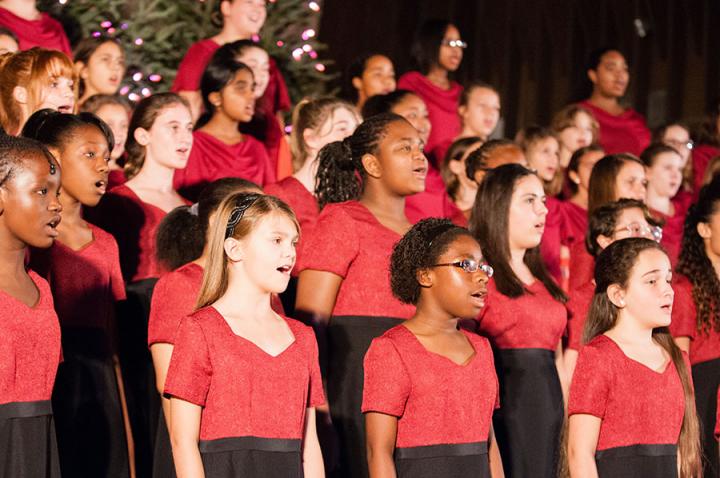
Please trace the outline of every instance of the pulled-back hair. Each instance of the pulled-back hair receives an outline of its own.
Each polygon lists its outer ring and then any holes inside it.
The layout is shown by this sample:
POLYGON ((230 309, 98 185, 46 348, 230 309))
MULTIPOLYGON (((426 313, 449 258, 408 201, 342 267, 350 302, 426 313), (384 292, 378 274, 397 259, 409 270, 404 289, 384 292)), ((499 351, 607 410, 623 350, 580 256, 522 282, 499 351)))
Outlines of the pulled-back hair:
POLYGON ((27 121, 22 131, 22 136, 40 141, 47 146, 59 149, 63 148, 67 141, 73 139, 76 130, 85 126, 94 126, 102 133, 108 144, 108 152, 114 148, 114 137, 111 129, 105 122, 92 113, 85 113, 73 114, 61 113, 52 109, 43 109, 33 113, 27 121))
MULTIPOLYGON (((607 292, 610 285, 618 285, 623 289, 627 288, 632 271, 638 262, 641 253, 648 250, 657 250, 665 252, 663 248, 653 240, 642 238, 628 238, 613 242, 596 258, 595 273, 596 288, 585 326, 583 341, 585 343, 615 327, 617 323, 619 309, 610 301, 607 292)), ((670 356, 680 378, 683 387, 685 401, 684 416, 678 443, 680 462, 680 478, 699 478, 701 474, 701 453, 699 425, 695 407, 695 400, 690 373, 680 350, 675 343, 667 327, 660 327, 653 330, 652 337, 670 356)))
POLYGON ((502 148, 513 147, 519 149, 521 148, 516 143, 511 140, 503 138, 487 140, 477 149, 470 153, 470 154, 466 159, 466 175, 474 181, 475 173, 483 167, 487 167, 489 158, 498 150, 502 148))
POLYGON ((639 164, 644 167, 643 163, 640 159, 633 155, 628 153, 619 153, 605 156, 598 161, 593 167, 589 182, 588 193, 588 212, 590 213, 598 207, 609 202, 617 200, 616 181, 617 177, 623 166, 627 163, 634 162, 639 164))
POLYGON ((403 101, 408 96, 412 95, 417 96, 415 92, 403 89, 397 89, 389 93, 375 95, 367 99, 362 108, 361 112, 361 116, 366 119, 379 114, 391 112, 393 108, 403 101))
POLYGON ((422 74, 427 74, 434 65, 438 64, 440 48, 443 40, 448 28, 454 24, 446 20, 432 19, 424 22, 416 32, 410 51, 412 57, 417 67, 422 74))
POLYGON ((605 204, 597 208, 589 215, 588 222, 588 228, 585 240, 585 246, 588 251, 593 257, 597 257, 602 250, 597 240, 600 236, 611 237, 614 235, 618 220, 620 215, 624 210, 636 208, 642 210, 645 220, 652 226, 659 226, 660 224, 650 213, 647 207, 642 201, 626 198, 621 199, 605 204))
MULTIPOLYGON (((519 164, 505 164, 488 172, 480 185, 471 213, 470 230, 477 239, 483 251, 483 255, 495 271, 493 277, 498 291, 505 296, 516 298, 526 293, 527 289, 514 272, 510 263, 511 258, 509 240, 509 214, 513 194, 520 179, 529 176, 535 176, 535 173, 519 164)), ((542 259, 539 246, 526 250, 523 260, 534 277, 541 281, 553 298, 563 303, 567 301, 567 296, 551 277, 542 259)))
MULTIPOLYGON (((455 140, 449 147, 441 166, 441 175, 446 187, 449 196, 455 201, 460 187, 460 180, 456 174, 450 169, 450 161, 462 161, 463 157, 471 147, 483 141, 479 136, 471 136, 455 140)), ((471 176, 469 179, 474 180, 471 176)), ((464 170, 462 174, 466 174, 464 170)))
POLYGON ((671 153, 680 156, 680 153, 674 148, 663 143, 653 143, 643 150, 640 156, 640 159, 647 168, 651 168, 656 160, 657 156, 664 153, 671 153))
POLYGON ((354 103, 358 102, 359 96, 358 91, 354 86, 352 82, 354 78, 361 78, 367 67, 370 59, 374 57, 385 57, 393 63, 388 54, 376 51, 373 51, 354 58, 350 63, 346 71, 346 81, 344 86, 345 92, 344 96, 354 103))
MULTIPOLYGON (((599 152, 604 153, 603 148, 599 145, 594 143, 580 148, 573 153, 567 167, 566 174, 567 176, 571 172, 579 173, 580 162, 585 155, 591 152, 599 152)), ((578 191, 578 185, 572 181, 566 181, 567 185, 574 196, 578 191)))
POLYGON ((128 115, 132 112, 132 108, 128 100, 124 97, 120 95, 95 94, 91 96, 81 104, 80 109, 81 112, 87 112, 97 114, 98 111, 105 106, 110 105, 115 105, 120 106, 125 109, 128 115))
POLYGON ((34 154, 44 157, 51 166, 51 171, 57 168, 57 162, 52 155, 42 143, 31 138, 17 137, 11 136, 4 134, 0 134, 0 187, 13 180, 18 173, 23 170, 27 163, 28 157, 34 154))

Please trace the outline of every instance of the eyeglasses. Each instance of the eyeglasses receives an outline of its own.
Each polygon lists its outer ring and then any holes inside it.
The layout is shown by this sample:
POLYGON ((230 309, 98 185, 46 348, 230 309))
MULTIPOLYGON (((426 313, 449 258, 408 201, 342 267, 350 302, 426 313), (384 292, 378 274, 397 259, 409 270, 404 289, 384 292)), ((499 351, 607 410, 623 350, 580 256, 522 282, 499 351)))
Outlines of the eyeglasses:
POLYGON ((684 147, 688 149, 688 150, 692 150, 694 147, 694 143, 693 141, 689 141, 685 142, 676 140, 669 140, 665 141, 667 144, 676 148, 684 147))
POLYGON ((643 237, 655 240, 656 242, 660 242, 663 236, 662 228, 658 226, 651 226, 634 222, 615 230, 614 233, 625 232, 629 233, 629 237, 643 237))
POLYGON ((467 43, 461 40, 450 40, 444 39, 441 43, 442 46, 447 46, 453 48, 455 48, 466 49, 468 45, 467 43))
POLYGON ((446 266, 457 267, 462 269, 468 273, 472 273, 476 272, 480 270, 486 274, 489 279, 493 276, 494 272, 493 268, 488 264, 481 261, 477 261, 473 259, 464 259, 464 260, 451 263, 446 263, 436 264, 429 267, 439 267, 446 266))

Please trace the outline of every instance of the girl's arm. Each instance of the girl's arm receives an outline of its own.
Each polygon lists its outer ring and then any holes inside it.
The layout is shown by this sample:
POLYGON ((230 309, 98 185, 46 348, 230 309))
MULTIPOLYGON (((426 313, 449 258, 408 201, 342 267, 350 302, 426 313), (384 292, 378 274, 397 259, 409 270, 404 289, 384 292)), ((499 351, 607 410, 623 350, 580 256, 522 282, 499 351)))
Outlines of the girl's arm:
POLYGON ((161 399, 162 407, 166 422, 169 432, 171 429, 171 413, 170 400, 163 395, 167 373, 174 346, 174 345, 166 343, 154 343, 150 348, 156 379, 156 387, 161 399))
POLYGON ((568 385, 572 382, 572 378, 575 368, 577 361, 578 355, 578 351, 573 349, 568 348, 564 352, 564 364, 568 385))
POLYGON ((601 419, 592 415, 584 414, 578 414, 569 416, 568 445, 568 463, 571 478, 598 478, 598 473, 595 460, 595 456, 601 423, 601 419))
POLYGON ((563 400, 565 407, 567 406, 568 398, 570 377, 567 376, 563 355, 562 342, 562 338, 558 343, 556 350, 555 357, 555 363, 562 390, 563 400))
POLYGON ((298 280, 296 303, 296 310, 302 311, 303 314, 312 318, 314 323, 322 322, 326 323, 332 313, 340 286, 341 286, 343 278, 335 273, 307 269, 300 272, 298 280))
POLYGON ((316 430, 316 423, 315 408, 307 408, 303 444, 303 464, 304 476, 307 478, 325 478, 323 457, 316 430))
POLYGON ((492 425, 491 425, 488 439, 489 443, 488 456, 489 454, 489 462, 491 477, 494 478, 504 478, 504 471, 501 459, 501 457, 498 445, 494 435, 494 431, 492 425))
POLYGON ((397 433, 397 417, 381 413, 373 412, 369 412, 365 414, 366 431, 367 455, 369 474, 370 478, 396 478, 396 471, 393 457, 397 433))
POLYGON ((171 418, 170 435, 177 478, 205 478, 201 457, 198 446, 202 407, 174 397, 170 399, 171 418))

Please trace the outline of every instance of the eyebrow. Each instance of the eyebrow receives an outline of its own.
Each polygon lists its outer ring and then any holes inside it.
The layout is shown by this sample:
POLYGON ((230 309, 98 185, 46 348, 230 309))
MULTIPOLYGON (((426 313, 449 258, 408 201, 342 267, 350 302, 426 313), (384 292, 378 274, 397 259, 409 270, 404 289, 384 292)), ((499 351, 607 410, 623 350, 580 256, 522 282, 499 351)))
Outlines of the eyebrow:
POLYGON ((660 273, 661 271, 660 269, 656 269, 647 272, 642 275, 642 277, 644 277, 648 275, 656 273, 660 273))

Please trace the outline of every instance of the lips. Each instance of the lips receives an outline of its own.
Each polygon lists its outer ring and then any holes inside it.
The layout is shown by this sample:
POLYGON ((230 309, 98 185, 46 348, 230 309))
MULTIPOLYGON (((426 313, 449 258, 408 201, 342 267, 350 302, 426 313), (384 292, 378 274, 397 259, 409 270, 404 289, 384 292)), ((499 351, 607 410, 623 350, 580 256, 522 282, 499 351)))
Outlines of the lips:
POLYGON ((61 113, 63 113, 72 114, 73 110, 73 105, 62 105, 57 107, 57 111, 61 113))
POLYGON ((661 310, 666 314, 671 315, 672 311, 672 303, 668 303, 668 304, 661 305, 661 310))
POLYGON ((99 180, 95 182, 95 186, 100 194, 104 194, 106 192, 107 182, 104 180, 99 180))
POLYGON ((45 227, 47 231, 48 236, 56 238, 59 234, 56 228, 61 221, 61 215, 56 215, 48 222, 47 222, 45 227))
POLYGON ((484 290, 480 290, 470 294, 471 298, 471 302, 476 306, 480 308, 484 307, 485 301, 486 295, 487 297, 487 292, 484 290))
POLYGON ((276 270, 284 275, 285 275, 289 276, 293 268, 293 264, 286 264, 276 268, 276 270))

